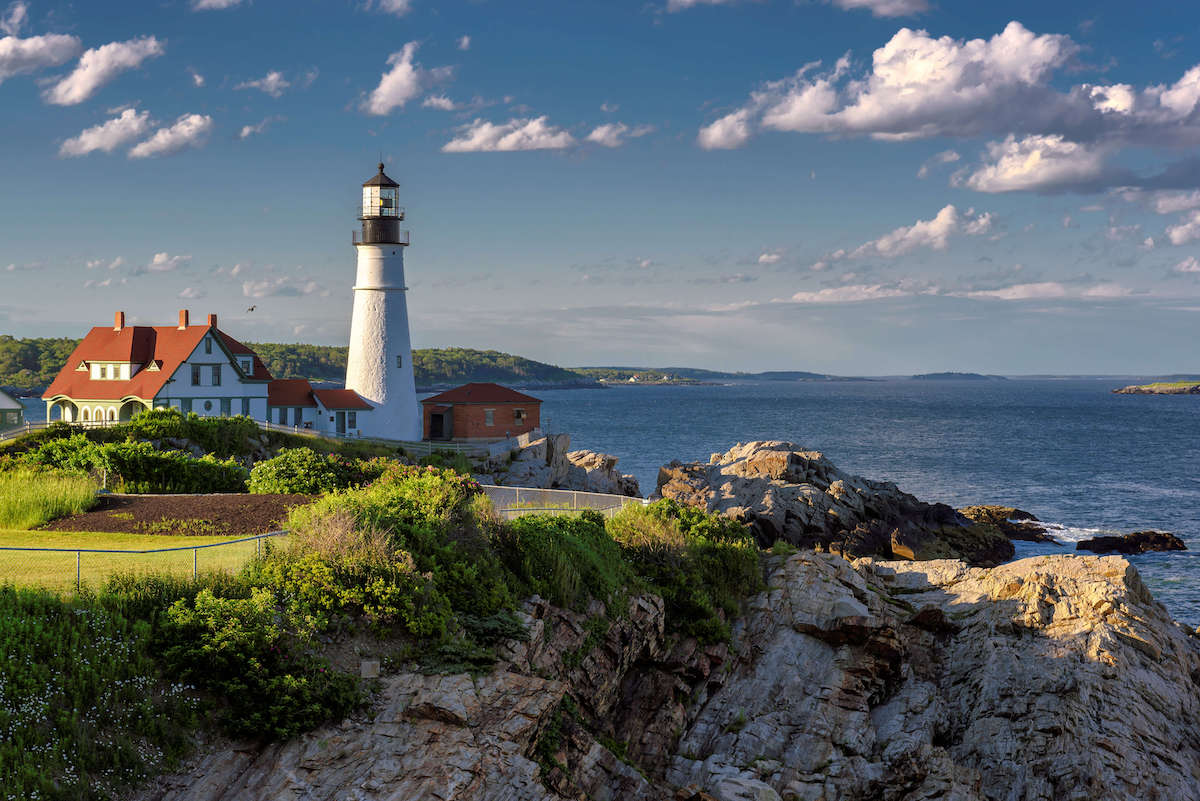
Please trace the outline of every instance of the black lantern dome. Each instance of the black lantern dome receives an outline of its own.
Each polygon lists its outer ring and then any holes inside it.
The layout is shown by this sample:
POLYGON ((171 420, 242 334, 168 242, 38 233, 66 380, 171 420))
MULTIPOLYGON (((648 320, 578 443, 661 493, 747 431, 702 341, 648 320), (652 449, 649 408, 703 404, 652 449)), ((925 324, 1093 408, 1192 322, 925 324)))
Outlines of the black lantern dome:
POLYGON ((359 218, 362 222, 361 240, 355 243, 368 244, 407 244, 406 232, 401 232, 397 224, 405 218, 404 210, 398 203, 398 183, 384 173, 384 163, 379 163, 378 173, 362 184, 362 204, 359 218))

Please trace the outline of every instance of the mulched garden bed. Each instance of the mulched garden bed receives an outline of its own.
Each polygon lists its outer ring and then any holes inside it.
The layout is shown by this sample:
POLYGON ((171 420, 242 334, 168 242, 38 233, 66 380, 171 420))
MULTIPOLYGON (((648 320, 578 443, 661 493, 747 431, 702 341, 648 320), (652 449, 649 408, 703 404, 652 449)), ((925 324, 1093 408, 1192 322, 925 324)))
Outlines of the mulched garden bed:
POLYGON ((283 495, 261 494, 212 494, 208 495, 105 495, 98 505, 86 513, 54 521, 45 526, 45 530, 211 536, 253 535, 278 530, 289 509, 295 506, 312 502, 316 496, 295 494, 283 495))

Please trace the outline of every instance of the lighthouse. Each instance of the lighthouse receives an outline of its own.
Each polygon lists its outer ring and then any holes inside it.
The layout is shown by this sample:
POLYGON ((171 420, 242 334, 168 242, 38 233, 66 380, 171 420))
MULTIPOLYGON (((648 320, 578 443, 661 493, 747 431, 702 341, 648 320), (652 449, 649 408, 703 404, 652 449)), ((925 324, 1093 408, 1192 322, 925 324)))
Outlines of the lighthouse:
POLYGON ((409 243, 409 231, 399 228, 406 215, 398 203, 398 184, 384 173, 384 164, 379 163, 377 174, 363 184, 360 219, 361 229, 351 238, 358 254, 346 379, 346 388, 354 391, 374 407, 372 412, 361 416, 361 432, 363 436, 412 441, 421 439, 421 415, 416 397, 407 307, 404 268, 404 250, 409 243))

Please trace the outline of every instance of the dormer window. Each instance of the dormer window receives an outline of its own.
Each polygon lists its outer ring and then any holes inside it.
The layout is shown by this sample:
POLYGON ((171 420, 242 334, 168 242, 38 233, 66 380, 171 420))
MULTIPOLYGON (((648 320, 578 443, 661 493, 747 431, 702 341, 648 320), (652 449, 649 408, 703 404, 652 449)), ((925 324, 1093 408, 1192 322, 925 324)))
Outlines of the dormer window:
POLYGON ((243 372, 248 376, 252 374, 253 370, 252 363, 252 359, 240 359, 240 365, 243 372))

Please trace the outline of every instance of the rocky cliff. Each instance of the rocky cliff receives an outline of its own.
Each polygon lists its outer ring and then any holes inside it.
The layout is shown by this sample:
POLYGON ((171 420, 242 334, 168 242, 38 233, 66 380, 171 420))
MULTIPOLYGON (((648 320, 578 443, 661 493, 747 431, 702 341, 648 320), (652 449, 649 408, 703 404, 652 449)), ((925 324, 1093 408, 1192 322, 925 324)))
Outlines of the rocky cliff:
POLYGON ((531 637, 504 645, 501 662, 490 674, 433 676, 403 671, 383 676, 367 713, 280 745, 261 748, 246 744, 210 751, 180 775, 166 777, 140 797, 148 801, 406 799, 550 801, 569 799, 871 800, 1022 801, 1200 799, 1200 644, 1153 600, 1134 569, 1120 557, 1041 557, 981 570, 956 561, 883 562, 807 552, 772 560, 767 591, 751 599, 730 644, 705 647, 664 636, 662 602, 652 595, 632 599, 624 613, 608 620, 597 605, 580 615, 531 599, 522 610, 531 637))
POLYGON ((993 524, 971 521, 947 505, 925 503, 889 482, 876 481, 841 472, 819 452, 804 450, 789 442, 765 441, 739 444, 724 454, 713 454, 708 464, 674 462, 660 469, 655 495, 731 516, 749 523, 764 548, 781 539, 796 546, 837 552, 847 556, 878 556, 914 559, 961 558, 973 564, 994 565, 1012 557, 1015 550, 1006 536, 993 524))

